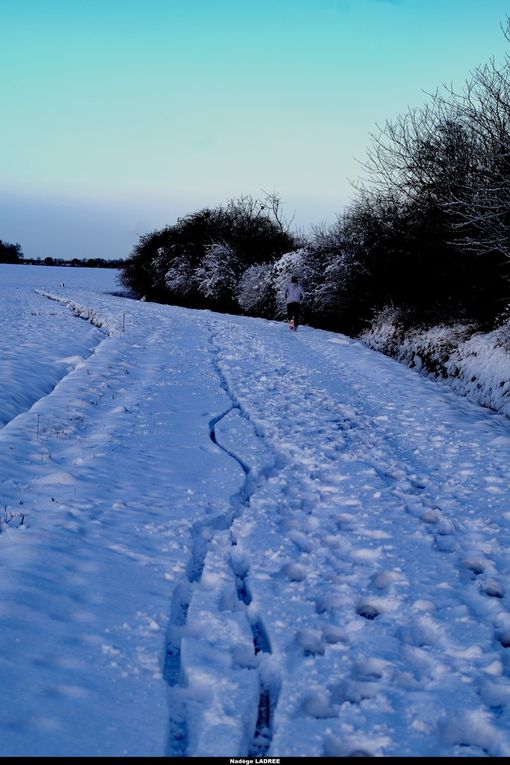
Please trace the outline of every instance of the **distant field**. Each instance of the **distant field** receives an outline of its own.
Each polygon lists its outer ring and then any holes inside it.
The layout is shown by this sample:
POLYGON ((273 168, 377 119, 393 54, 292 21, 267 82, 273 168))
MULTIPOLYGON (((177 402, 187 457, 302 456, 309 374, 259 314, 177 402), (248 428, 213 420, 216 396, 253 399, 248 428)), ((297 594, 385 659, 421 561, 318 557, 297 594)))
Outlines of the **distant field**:
POLYGON ((0 264, 0 297, 4 302, 4 290, 12 288, 58 288, 63 282, 66 286, 81 289, 90 289, 108 292, 120 289, 117 280, 119 273, 117 269, 48 266, 20 265, 0 264))
POLYGON ((106 293, 120 289, 117 283, 118 271, 111 269, 98 269, 34 266, 0 264, 0 356, 2 360, 0 367, 0 426, 4 425, 21 412, 26 410, 43 395, 49 393, 57 382, 77 363, 91 352, 102 336, 101 332, 89 323, 77 321, 66 307, 36 294, 33 290, 42 289, 58 292, 61 284, 82 290, 106 293))

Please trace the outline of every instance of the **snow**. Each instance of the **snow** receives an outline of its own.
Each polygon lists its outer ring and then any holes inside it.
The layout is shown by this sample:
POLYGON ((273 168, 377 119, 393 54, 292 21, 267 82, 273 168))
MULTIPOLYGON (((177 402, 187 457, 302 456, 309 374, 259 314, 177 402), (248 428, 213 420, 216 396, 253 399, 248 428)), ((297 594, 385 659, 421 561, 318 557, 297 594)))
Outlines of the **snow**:
POLYGON ((460 397, 443 384, 439 384, 349 338, 305 327, 292 334, 284 323, 175 308, 118 297, 114 271, 1 266, 2 380, 0 395, 1 576, 0 735, 3 756, 462 756, 510 755, 510 612, 506 604, 510 587, 510 425, 507 418, 460 397))
POLYGON ((430 377, 443 380, 456 392, 474 402, 510 416, 510 321, 505 323, 495 330, 484 333, 477 331, 474 326, 466 324, 440 325, 427 328, 413 328, 404 330, 395 309, 387 308, 378 315, 370 328, 361 334, 360 339, 371 348, 387 354, 430 377))

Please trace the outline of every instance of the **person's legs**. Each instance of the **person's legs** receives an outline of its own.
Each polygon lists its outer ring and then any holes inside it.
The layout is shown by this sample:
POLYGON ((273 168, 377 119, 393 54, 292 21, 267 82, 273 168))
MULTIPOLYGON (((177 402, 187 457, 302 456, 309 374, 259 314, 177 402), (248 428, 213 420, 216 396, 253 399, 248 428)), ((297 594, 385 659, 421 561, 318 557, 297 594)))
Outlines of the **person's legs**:
POLYGON ((288 319, 289 321, 293 319, 293 317, 296 322, 296 317, 297 309, 299 309, 299 304, 295 302, 291 302, 287 304, 287 311, 288 319))
POLYGON ((296 331, 300 322, 300 309, 301 307, 299 303, 295 303, 294 316, 294 328, 296 331))
POLYGON ((294 319, 294 329, 297 329, 300 319, 300 302, 292 302, 287 304, 287 313, 289 322, 294 319))

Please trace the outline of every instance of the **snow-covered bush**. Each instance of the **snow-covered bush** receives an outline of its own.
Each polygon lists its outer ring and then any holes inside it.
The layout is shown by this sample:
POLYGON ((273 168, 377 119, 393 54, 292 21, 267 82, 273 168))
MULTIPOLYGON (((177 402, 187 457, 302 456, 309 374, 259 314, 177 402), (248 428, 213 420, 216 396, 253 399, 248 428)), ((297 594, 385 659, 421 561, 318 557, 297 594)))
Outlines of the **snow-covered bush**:
POLYGON ((475 402, 510 416, 510 323, 488 334, 476 333, 456 348, 445 365, 452 388, 457 392, 475 402))
POLYGON ((439 325, 423 329, 415 328, 405 333, 400 345, 398 359, 409 366, 432 376, 443 378, 448 378, 448 362, 455 349, 473 332, 473 326, 457 323, 452 325, 439 325))
POLYGON ((275 295, 273 281, 273 266, 271 263, 249 266, 242 275, 237 288, 237 300, 240 307, 243 312, 248 314, 260 316, 268 318, 274 316, 275 304, 275 295))
POLYGON ((431 327, 417 327, 409 326, 409 319, 405 310, 387 306, 375 316, 371 328, 361 333, 360 339, 370 347, 394 358, 410 367, 429 375, 444 378, 448 377, 447 363, 455 349, 473 333, 475 326, 457 323, 449 325, 442 324, 431 327))
POLYGON ((205 247, 205 254, 200 264, 195 271, 195 279, 199 293, 216 304, 229 304, 233 301, 239 277, 240 261, 238 253, 226 242, 212 244, 205 247))
POLYGON ((428 376, 444 379, 456 392, 477 403, 510 416, 510 322, 489 333, 478 332, 475 325, 465 324, 440 325, 420 328, 406 326, 406 320, 401 311, 392 307, 386 307, 375 319, 370 329, 360 334, 360 340, 372 348, 388 355, 428 376))
POLYGON ((151 277, 152 286, 153 290, 158 290, 165 289, 166 285, 166 277, 170 257, 167 249, 163 247, 159 247, 152 256, 148 265, 151 277))
POLYGON ((186 297, 194 292, 196 288, 196 283, 195 274, 189 260, 184 259, 180 259, 174 261, 165 274, 165 284, 168 291, 173 295, 186 297))
POLYGON ((369 328, 360 334, 359 339, 368 346, 373 349, 390 356, 397 358, 401 343, 404 336, 403 324, 401 320, 401 310, 392 305, 387 305, 375 315, 373 320, 369 328))
POLYGON ((237 309, 235 294, 239 277, 244 270, 253 265, 271 262, 297 245, 296 238, 289 230, 282 215, 281 204, 277 195, 271 194, 261 201, 247 196, 239 197, 215 208, 205 208, 179 219, 175 224, 142 236, 123 266, 122 283, 139 295, 145 295, 150 299, 175 302, 189 306, 237 309))

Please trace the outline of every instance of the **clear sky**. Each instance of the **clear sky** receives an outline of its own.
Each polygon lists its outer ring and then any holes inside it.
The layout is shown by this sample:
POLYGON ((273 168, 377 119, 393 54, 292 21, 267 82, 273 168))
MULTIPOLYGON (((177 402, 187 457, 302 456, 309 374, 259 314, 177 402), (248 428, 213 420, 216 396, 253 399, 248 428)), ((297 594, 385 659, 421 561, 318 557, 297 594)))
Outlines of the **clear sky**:
POLYGON ((332 220, 354 194, 348 181, 356 178, 374 126, 426 101, 425 93, 446 82, 461 87, 470 70, 493 56, 501 62, 508 47, 500 27, 510 13, 510 0, 0 0, 0 239, 20 242, 27 257, 125 257, 140 233, 174 223, 178 216, 241 195, 277 191, 286 203, 287 214, 301 227, 332 220))

